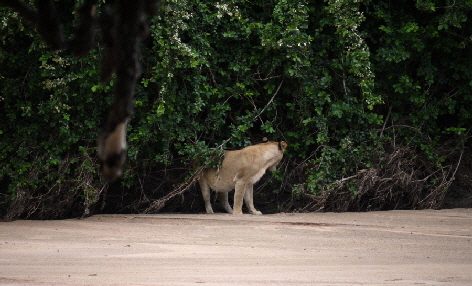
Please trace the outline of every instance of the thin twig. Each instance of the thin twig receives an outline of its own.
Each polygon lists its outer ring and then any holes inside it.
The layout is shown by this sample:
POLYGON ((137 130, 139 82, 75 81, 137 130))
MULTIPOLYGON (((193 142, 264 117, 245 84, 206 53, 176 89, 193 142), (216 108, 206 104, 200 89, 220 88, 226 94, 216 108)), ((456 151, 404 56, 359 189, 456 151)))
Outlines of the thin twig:
POLYGON ((272 104, 273 101, 275 97, 279 91, 284 81, 283 78, 279 85, 276 91, 273 95, 269 102, 266 104, 259 114, 254 117, 255 120, 258 116, 260 119, 260 116, 270 104, 272 104))
POLYGON ((380 137, 383 137, 383 133, 386 127, 386 125, 391 115, 391 113, 393 105, 390 105, 389 108, 389 110, 386 118, 384 122, 383 126, 381 130, 380 137))

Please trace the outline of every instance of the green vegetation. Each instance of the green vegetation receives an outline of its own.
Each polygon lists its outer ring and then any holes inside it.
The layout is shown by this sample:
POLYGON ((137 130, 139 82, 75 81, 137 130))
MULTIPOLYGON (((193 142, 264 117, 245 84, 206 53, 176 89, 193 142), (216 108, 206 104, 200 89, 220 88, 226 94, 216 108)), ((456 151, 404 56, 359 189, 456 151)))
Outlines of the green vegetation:
MULTIPOLYGON (((472 1, 432 0, 405 1, 337 0, 314 1, 292 0, 218 1, 170 0, 164 2, 159 15, 150 20, 150 33, 142 45, 143 75, 136 94, 135 114, 128 129, 129 153, 123 180, 110 186, 102 181, 97 171, 96 138, 112 98, 113 82, 100 84, 99 75, 103 46, 98 35, 97 44, 88 57, 76 58, 67 50, 52 52, 42 41, 32 27, 10 10, 0 7, 0 163, 0 216, 6 219, 27 218, 60 218, 87 214, 91 211, 138 212, 149 210, 154 201, 189 183, 191 160, 207 156, 216 149, 240 148, 267 137, 271 140, 286 140, 289 144, 286 157, 273 178, 261 185, 263 200, 270 201, 273 210, 318 210, 335 211, 441 207, 445 195, 469 149, 472 120, 472 19, 472 1)), ((71 34, 75 1, 60 1, 66 32, 71 34)), ((203 204, 190 202, 172 210, 184 211, 201 210, 203 204)), ((199 193, 195 189, 185 200, 198 202, 199 193)), ((184 199, 179 195, 177 206, 184 199)))

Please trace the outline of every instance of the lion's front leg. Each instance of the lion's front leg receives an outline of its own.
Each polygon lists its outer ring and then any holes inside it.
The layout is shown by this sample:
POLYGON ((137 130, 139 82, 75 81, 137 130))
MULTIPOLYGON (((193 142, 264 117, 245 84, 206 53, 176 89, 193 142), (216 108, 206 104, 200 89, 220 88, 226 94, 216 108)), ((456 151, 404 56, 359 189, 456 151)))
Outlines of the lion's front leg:
POLYGON ((247 184, 246 190, 245 192, 244 199, 245 203, 251 214, 258 215, 262 215, 262 213, 256 209, 255 209, 253 201, 253 184, 247 184))
POLYGON ((246 189, 246 183, 241 180, 240 180, 236 182, 235 187, 234 201, 233 210, 233 214, 238 215, 239 215, 243 214, 242 209, 243 199, 245 195, 246 189))

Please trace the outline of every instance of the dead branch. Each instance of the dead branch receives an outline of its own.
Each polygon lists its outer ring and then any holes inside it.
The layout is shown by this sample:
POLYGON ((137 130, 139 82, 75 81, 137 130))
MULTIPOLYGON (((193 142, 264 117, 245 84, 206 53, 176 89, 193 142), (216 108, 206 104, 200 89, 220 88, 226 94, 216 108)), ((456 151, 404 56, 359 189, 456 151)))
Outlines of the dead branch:
POLYGON ((183 183, 181 184, 171 192, 166 195, 163 197, 153 202, 147 209, 142 212, 144 213, 155 213, 162 209, 165 205, 165 203, 176 196, 181 195, 192 187, 198 180, 202 173, 205 166, 202 166, 188 179, 183 183))

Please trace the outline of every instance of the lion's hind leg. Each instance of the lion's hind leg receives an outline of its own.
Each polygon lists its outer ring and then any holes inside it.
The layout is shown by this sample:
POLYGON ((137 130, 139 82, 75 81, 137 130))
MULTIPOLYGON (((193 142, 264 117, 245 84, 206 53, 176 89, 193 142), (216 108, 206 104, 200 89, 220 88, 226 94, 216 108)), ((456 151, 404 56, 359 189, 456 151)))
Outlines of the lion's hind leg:
POLYGON ((210 201, 211 194, 211 190, 209 186, 205 180, 201 179, 199 181, 200 187, 204 201, 206 210, 206 212, 210 214, 213 213, 214 213, 211 204, 211 199, 210 201))
POLYGON ((228 198, 229 192, 217 192, 217 196, 218 200, 223 206, 224 208, 227 212, 232 214, 233 212, 233 210, 228 201, 228 198))

